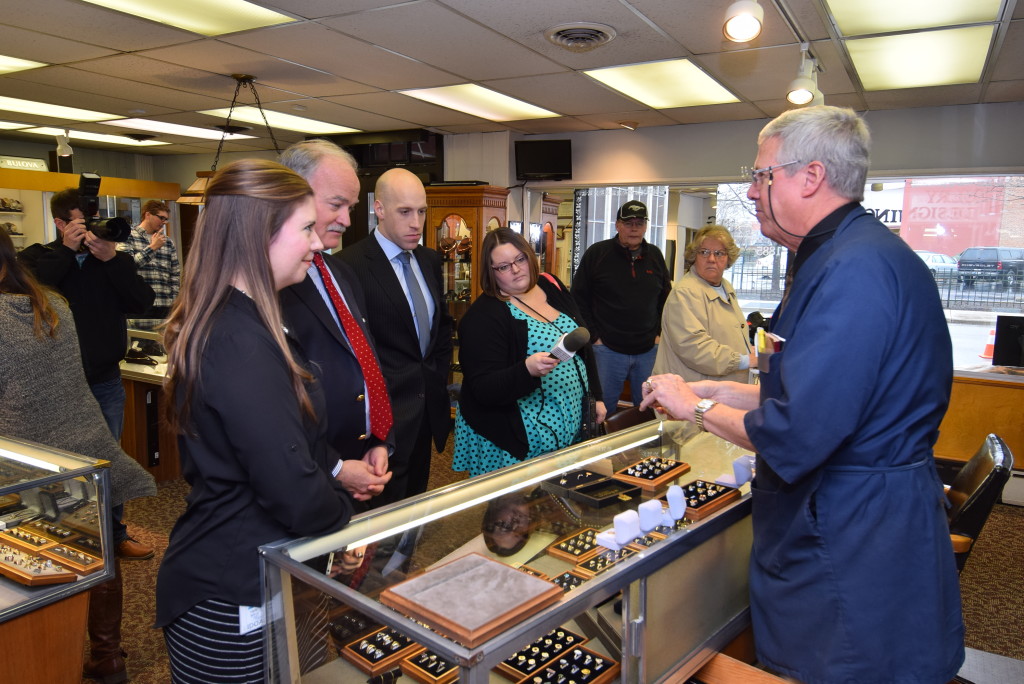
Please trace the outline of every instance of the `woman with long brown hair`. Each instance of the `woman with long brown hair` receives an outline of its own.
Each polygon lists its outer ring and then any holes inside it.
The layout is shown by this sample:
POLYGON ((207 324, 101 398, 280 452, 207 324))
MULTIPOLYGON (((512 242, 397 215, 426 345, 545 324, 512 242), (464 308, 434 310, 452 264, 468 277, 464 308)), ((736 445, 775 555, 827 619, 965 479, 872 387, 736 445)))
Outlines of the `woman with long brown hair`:
MULTIPOLYGON (((87 382, 81 358, 73 316, 64 298, 39 284, 28 270, 17 261, 13 243, 6 231, 0 229, 0 349, 0 434, 111 462, 111 506, 119 506, 128 500, 157 493, 153 478, 133 459, 123 452, 108 427, 102 411, 87 382)), ((119 560, 115 560, 114 578, 91 589, 89 612, 90 658, 85 664, 86 675, 108 683, 121 682, 128 678, 121 642, 121 622, 123 603, 123 581, 119 560)))
POLYGON ((313 383, 302 356, 282 326, 277 291, 303 279, 315 252, 323 247, 313 228, 316 216, 311 187, 296 173, 272 161, 241 160, 221 168, 210 182, 186 267, 182 290, 171 311, 164 333, 169 362, 165 389, 166 418, 178 433, 183 475, 192 487, 186 511, 176 523, 158 576, 156 626, 163 626, 174 682, 263 682, 264 670, 262 599, 258 546, 284 537, 323 534, 346 525, 352 511, 351 499, 331 473, 339 460, 324 440, 322 388, 313 383))

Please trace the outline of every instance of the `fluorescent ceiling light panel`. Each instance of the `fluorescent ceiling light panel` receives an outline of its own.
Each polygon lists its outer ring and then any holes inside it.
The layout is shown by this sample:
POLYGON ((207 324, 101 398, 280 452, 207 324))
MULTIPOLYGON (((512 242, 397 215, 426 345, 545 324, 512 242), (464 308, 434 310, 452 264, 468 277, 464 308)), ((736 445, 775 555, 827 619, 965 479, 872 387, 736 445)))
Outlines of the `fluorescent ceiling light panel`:
POLYGON ((207 36, 215 36, 257 28, 295 22, 297 19, 255 5, 243 0, 84 0, 93 4, 207 36))
POLYGON ((995 27, 990 25, 900 35, 846 40, 846 46, 865 90, 872 91, 971 83, 980 81, 995 27))
POLYGON ((47 64, 28 60, 21 59, 4 55, 0 55, 0 74, 14 73, 15 72, 47 66, 47 64))
POLYGON ((889 0, 826 0, 828 5, 842 34, 846 36, 863 35, 997 21, 1001 0, 900 0, 896 2, 889 0))
POLYGON ((399 91, 403 94, 447 108, 496 122, 549 118, 559 116, 558 114, 475 84, 458 85, 434 88, 399 91))
POLYGON ((70 107, 49 104, 0 96, 0 110, 10 111, 60 119, 67 119, 79 121, 97 121, 122 118, 115 115, 70 107))
POLYGON ((636 100, 656 109, 697 106, 740 102, 735 96, 687 59, 679 59, 589 70, 584 73, 636 100))
POLYGON ((14 130, 26 128, 33 126, 33 124, 20 123, 16 122, 4 121, 0 121, 0 130, 14 130))
MULTIPOLYGON (((266 116, 267 122, 273 128, 278 128, 312 134, 330 134, 360 132, 358 129, 342 126, 268 110, 263 110, 266 116)), ((237 107, 232 111, 227 108, 202 111, 198 113, 219 117, 226 121, 230 110, 232 122, 236 120, 260 125, 264 125, 264 119, 259 108, 250 106, 237 107)))
MULTIPOLYGON (((118 135, 114 135, 72 130, 68 130, 67 134, 70 140, 85 140, 122 145, 135 146, 149 146, 166 145, 170 143, 150 140, 148 141, 137 141, 118 135)), ((40 127, 38 128, 25 129, 19 132, 22 132, 50 136, 64 135, 65 129, 46 127, 40 127)))
POLYGON ((229 134, 225 136, 221 131, 188 126, 153 120, 131 118, 133 119, 122 119, 103 123, 107 125, 112 125, 131 129, 189 137, 219 140, 224 136, 226 140, 251 139, 256 136, 240 134, 229 134))

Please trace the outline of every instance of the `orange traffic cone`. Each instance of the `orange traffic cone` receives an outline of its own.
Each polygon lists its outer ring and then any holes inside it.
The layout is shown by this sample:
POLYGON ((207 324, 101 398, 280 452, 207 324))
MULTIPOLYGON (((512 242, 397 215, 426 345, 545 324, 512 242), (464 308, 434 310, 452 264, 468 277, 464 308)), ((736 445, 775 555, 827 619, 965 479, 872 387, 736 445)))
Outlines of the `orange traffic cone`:
POLYGON ((995 336, 995 330, 990 330, 988 342, 986 345, 983 353, 979 355, 980 358, 989 360, 993 359, 994 352, 995 336))

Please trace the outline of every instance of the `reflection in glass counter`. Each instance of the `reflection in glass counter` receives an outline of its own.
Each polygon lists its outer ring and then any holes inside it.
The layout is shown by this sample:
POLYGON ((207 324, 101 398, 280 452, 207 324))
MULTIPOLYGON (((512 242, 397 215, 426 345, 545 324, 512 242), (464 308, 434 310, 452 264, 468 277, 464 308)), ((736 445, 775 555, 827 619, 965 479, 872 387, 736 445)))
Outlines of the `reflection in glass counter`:
MULTIPOLYGON (((277 648, 271 658, 272 681, 284 680, 286 670, 343 679, 354 676, 351 659, 338 657, 387 624, 435 655, 457 665, 465 647, 496 655, 486 657, 493 668, 539 635, 530 616, 502 626, 500 633, 478 646, 460 645, 460 638, 445 639, 422 624, 378 604, 381 593, 410 578, 428 576, 432 570, 473 553, 490 558, 559 587, 560 600, 538 616, 566 605, 580 604, 562 621, 562 629, 579 630, 571 618, 600 596, 613 596, 628 578, 638 576, 646 558, 717 518, 697 523, 687 518, 643 532, 613 552, 594 542, 598 531, 611 529, 616 514, 636 510, 645 501, 668 513, 664 498, 669 485, 691 481, 694 476, 685 473, 648 492, 632 485, 632 493, 601 507, 570 497, 572 485, 581 482, 593 486, 624 485, 614 475, 646 459, 658 458, 691 463, 702 472, 726 469, 736 454, 716 437, 708 449, 663 442, 658 422, 565 449, 554 454, 452 485, 406 503, 357 518, 345 529, 321 539, 284 543, 288 557, 302 562, 298 575, 293 568, 287 596, 295 609, 294 626, 284 633, 280 622, 272 627, 273 639, 297 640, 299 663, 291 662, 277 648), (307 628, 318 614, 328 626, 321 633, 307 628)), ((619 650, 600 643, 590 656, 619 668, 619 650)), ((521 599, 513 594, 497 592, 496 600, 513 607, 521 599)), ((619 617, 605 627, 614 633, 621 629, 619 617)), ((474 666, 462 673, 472 681, 482 681, 472 674, 474 666)), ((708 439, 699 435, 694 441, 703 445, 708 439)))

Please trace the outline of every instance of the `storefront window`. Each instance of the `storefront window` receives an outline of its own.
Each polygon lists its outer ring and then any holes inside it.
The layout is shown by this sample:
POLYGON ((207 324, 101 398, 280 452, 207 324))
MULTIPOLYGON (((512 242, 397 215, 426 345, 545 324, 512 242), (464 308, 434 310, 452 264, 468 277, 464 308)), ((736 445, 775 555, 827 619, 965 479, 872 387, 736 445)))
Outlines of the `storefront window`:
MULTIPOLYGON (((984 177, 943 177, 872 180, 865 189, 864 206, 910 245, 928 265, 941 296, 954 348, 954 368, 965 370, 991 364, 989 356, 998 314, 1024 314, 1024 297, 1019 279, 1024 271, 1024 176, 988 176, 984 177)), ((758 310, 768 316, 781 298, 788 252, 761 236, 751 202, 746 198, 747 184, 720 184, 717 192, 716 222, 729 227, 743 252, 726 276, 737 290, 745 311, 758 310)))

